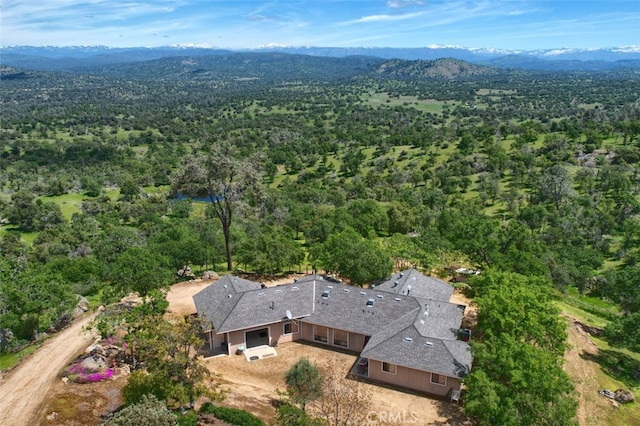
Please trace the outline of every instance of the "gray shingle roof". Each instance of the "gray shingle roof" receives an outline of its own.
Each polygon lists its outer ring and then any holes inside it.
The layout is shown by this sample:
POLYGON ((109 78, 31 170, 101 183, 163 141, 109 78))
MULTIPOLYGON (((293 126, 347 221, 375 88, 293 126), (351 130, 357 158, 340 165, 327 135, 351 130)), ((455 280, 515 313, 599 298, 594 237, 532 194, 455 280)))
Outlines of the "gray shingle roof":
POLYGON ((439 338, 456 340, 465 309, 465 305, 461 305, 431 300, 417 299, 421 305, 420 313, 415 318, 414 325, 421 335, 435 337, 439 338))
POLYGON ((262 288, 260 283, 254 282, 231 276, 226 276, 218 281, 213 283, 193 296, 197 311, 201 315, 205 315, 211 322, 216 332, 220 333, 277 322, 286 317, 286 311, 289 310, 294 318, 310 315, 312 308, 313 281, 266 288, 262 288))
POLYGON ((416 298, 394 295, 387 292, 366 289, 323 281, 316 281, 316 295, 313 313, 302 321, 371 336, 385 326, 395 321, 407 313, 418 309, 420 305, 416 298), (322 295, 325 290, 329 290, 329 297, 324 299, 322 295), (367 302, 372 298, 374 306, 367 306, 367 302))
POLYGON ((453 287, 443 281, 430 277, 424 275, 414 269, 409 269, 395 274, 388 280, 378 285, 376 289, 390 292, 401 295, 408 295, 424 299, 430 299, 448 302, 453 292, 453 287))
POLYGON ((454 288, 441 281, 425 276, 412 269, 396 275, 374 289, 363 289, 326 280, 316 275, 304 277, 291 284, 261 289, 261 284, 228 275, 193 296, 198 313, 207 317, 216 331, 220 333, 279 322, 286 318, 286 310, 301 321, 371 336, 361 356, 412 368, 430 371, 449 376, 463 376, 470 370, 472 358, 467 343, 455 339, 464 314, 464 306, 448 303, 454 288))
POLYGON ((230 276, 224 276, 219 280, 211 284, 193 296, 194 303, 199 315, 204 315, 211 323, 213 327, 217 330, 231 312, 239 299, 238 295, 250 288, 259 289, 261 284, 241 279, 241 278, 230 276))
POLYGON ((310 315, 312 311, 313 282, 304 282, 249 291, 243 293, 238 296, 238 302, 222 323, 216 329, 218 333, 247 328, 279 322, 287 318, 286 311, 290 311, 293 318, 300 318, 310 315))
POLYGON ((406 317, 390 325, 380 332, 372 337, 362 352, 360 356, 415 369, 428 371, 452 377, 462 377, 470 371, 472 359, 468 344, 462 341, 442 339, 422 335, 414 325, 415 315, 409 314, 406 317))

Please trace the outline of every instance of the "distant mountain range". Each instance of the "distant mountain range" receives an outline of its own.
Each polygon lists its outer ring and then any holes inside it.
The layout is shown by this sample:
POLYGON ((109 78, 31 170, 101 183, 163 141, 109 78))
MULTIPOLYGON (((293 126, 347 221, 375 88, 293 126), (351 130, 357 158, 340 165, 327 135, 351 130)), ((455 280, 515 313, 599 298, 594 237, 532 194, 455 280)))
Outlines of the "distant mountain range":
POLYGON ((283 53, 297 55, 338 58, 358 56, 386 59, 415 60, 433 60, 443 58, 451 58, 473 63, 501 68, 535 70, 566 70, 599 71, 626 68, 640 68, 640 46, 616 48, 586 49, 554 49, 531 51, 515 51, 495 49, 482 49, 435 45, 422 48, 308 47, 295 47, 276 45, 269 45, 243 50, 226 50, 209 46, 178 45, 149 48, 115 48, 104 46, 76 46, 66 47, 44 46, 13 46, 0 48, 0 64, 19 68, 39 70, 71 70, 104 65, 146 61, 170 57, 191 57, 223 55, 252 52, 267 53, 283 53))

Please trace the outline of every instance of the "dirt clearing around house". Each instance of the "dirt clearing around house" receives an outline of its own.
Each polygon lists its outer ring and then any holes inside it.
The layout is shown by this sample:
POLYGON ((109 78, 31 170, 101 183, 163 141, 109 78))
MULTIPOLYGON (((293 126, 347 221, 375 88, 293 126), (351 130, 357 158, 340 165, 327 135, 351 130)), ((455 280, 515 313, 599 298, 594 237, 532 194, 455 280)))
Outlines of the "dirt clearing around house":
MULTIPOLYGON (((206 363, 211 371, 222 375, 224 385, 229 391, 223 404, 247 410, 265 419, 271 418, 275 413, 272 403, 278 398, 276 389, 285 390, 284 376, 287 370, 301 357, 307 357, 313 364, 321 364, 329 358, 335 361, 335 365, 347 373, 356 361, 357 355, 338 352, 312 344, 294 342, 281 345, 276 348, 278 356, 247 363, 243 355, 220 356, 207 359, 206 363)), ((372 393, 371 419, 376 421, 371 424, 400 424, 431 425, 466 425, 461 407, 448 401, 432 399, 413 393, 400 391, 371 384, 364 384, 372 393)))

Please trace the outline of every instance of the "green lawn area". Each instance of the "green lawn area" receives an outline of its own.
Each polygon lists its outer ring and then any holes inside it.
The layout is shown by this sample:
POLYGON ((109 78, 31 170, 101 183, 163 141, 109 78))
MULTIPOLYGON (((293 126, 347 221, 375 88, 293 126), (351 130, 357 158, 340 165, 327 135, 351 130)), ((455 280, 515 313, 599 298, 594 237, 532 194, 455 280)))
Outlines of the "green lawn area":
MULTIPOLYGON (((415 96, 407 96, 391 97, 386 93, 375 93, 362 96, 363 102, 372 106, 383 106, 394 107, 399 106, 408 107, 412 107, 418 110, 438 114, 442 113, 443 108, 446 102, 432 99, 419 99, 415 96)), ((455 102, 448 102, 447 104, 451 107, 455 107, 455 102)))
POLYGON ((35 344, 23 348, 20 352, 12 353, 6 353, 0 354, 0 371, 10 368, 16 365, 25 357, 29 355, 35 351, 39 347, 35 344))
POLYGON ((58 204, 64 216, 68 220, 70 220, 73 214, 80 212, 80 205, 82 201, 86 196, 80 193, 72 193, 59 196, 49 196, 41 197, 42 201, 51 202, 58 204))

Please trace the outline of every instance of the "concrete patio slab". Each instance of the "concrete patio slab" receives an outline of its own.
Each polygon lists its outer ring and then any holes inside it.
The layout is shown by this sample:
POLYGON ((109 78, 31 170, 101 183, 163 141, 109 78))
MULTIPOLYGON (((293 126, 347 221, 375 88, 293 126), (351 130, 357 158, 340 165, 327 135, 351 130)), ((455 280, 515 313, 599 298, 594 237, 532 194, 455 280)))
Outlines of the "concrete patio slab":
POLYGON ((248 362, 255 361, 266 358, 277 356, 277 353, 274 347, 263 345, 247 349, 243 351, 245 358, 248 362))

